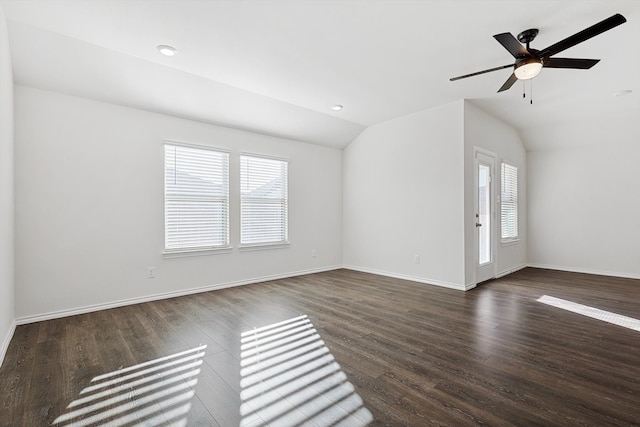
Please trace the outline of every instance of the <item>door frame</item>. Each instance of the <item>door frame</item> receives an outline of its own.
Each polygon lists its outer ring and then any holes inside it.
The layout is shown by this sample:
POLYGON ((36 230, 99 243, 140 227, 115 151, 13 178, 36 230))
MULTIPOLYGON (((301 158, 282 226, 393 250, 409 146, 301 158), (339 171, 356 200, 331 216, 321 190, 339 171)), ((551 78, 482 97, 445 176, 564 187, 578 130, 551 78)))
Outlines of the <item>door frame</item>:
POLYGON ((495 278, 497 274, 497 260, 498 256, 497 251, 498 245, 497 214, 496 210, 497 206, 497 163, 498 158, 496 153, 474 145, 473 154, 473 192, 474 196, 473 215, 474 237, 473 260, 474 270, 473 268, 474 286, 481 282, 495 278), (479 265, 479 233, 475 224, 478 211, 478 166, 481 161, 478 157, 483 157, 483 164, 489 164, 491 169, 490 192, 490 235, 491 243, 490 247, 491 255, 491 262, 482 266, 479 265), (488 162, 485 158, 489 158, 488 162))

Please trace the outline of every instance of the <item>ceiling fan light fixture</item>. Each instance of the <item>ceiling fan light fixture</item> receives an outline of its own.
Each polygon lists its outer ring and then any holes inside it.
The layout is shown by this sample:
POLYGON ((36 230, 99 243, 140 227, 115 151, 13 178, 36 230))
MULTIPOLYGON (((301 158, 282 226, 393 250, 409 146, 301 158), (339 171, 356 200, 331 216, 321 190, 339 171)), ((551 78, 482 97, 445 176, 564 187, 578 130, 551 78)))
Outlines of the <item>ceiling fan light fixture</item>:
POLYGON ((540 72, 543 66, 542 61, 537 58, 529 58, 517 64, 514 73, 517 78, 521 80, 525 80, 533 78, 537 76, 540 72))

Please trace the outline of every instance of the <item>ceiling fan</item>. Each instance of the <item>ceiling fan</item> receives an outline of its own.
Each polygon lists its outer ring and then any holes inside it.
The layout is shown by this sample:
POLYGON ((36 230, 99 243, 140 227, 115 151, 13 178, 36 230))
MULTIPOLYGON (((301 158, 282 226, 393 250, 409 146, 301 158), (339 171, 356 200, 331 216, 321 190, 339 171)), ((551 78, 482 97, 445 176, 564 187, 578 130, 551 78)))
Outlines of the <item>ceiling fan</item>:
POLYGON ((512 54, 515 59, 514 63, 456 77, 449 79, 453 81, 512 67, 514 71, 504 84, 499 88, 498 93, 507 90, 519 79, 524 80, 537 76, 543 67, 552 68, 589 69, 599 62, 599 59, 557 58, 552 58, 552 56, 626 22, 626 18, 620 14, 616 14, 604 20, 542 50, 533 49, 529 46, 538 33, 539 29, 529 29, 519 33, 517 39, 510 33, 502 33, 493 36, 500 44, 512 54))

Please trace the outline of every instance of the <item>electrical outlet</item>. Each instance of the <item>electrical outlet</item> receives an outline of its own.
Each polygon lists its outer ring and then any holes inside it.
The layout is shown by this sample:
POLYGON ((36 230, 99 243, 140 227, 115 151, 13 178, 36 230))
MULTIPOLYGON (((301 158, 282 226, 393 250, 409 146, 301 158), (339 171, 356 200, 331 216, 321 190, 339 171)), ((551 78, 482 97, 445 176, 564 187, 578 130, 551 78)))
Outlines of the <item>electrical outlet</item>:
POLYGON ((316 258, 316 251, 314 248, 311 252, 311 256, 312 258, 316 258))
POLYGON ((155 267, 148 267, 147 270, 147 278, 151 279, 156 277, 155 272, 155 267))
POLYGON ((419 254, 415 254, 414 256, 414 260, 415 264, 420 264, 421 260, 420 261, 420 256, 419 254))

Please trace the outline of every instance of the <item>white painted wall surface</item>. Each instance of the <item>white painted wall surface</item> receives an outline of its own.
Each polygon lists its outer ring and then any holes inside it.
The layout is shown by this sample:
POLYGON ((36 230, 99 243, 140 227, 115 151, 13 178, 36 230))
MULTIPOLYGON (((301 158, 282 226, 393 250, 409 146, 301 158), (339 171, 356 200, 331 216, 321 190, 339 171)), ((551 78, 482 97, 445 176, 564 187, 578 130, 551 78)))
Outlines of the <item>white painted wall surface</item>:
POLYGON ((500 205, 496 202, 496 221, 497 231, 495 235, 497 239, 496 270, 497 276, 522 268, 527 265, 527 177, 526 152, 518 132, 510 126, 482 110, 469 101, 465 101, 464 118, 465 168, 465 273, 467 286, 475 285, 474 272, 477 264, 474 252, 475 215, 476 211, 474 197, 475 188, 474 177, 474 147, 482 148, 496 154, 495 189, 499 196, 501 178, 500 169, 501 163, 505 161, 518 167, 518 206, 519 218, 518 227, 519 241, 506 244, 500 243, 500 205))
POLYGON ((14 279, 14 155, 13 118, 13 83, 12 70, 6 23, 3 9, 0 3, 0 365, 1 365, 15 326, 14 279))
POLYGON ((343 197, 344 211, 343 223, 344 263, 346 267, 462 289, 464 285, 463 182, 463 101, 405 116, 370 127, 352 142, 344 151, 343 165, 344 175, 343 197), (420 255, 420 264, 415 263, 415 255, 420 255))
POLYGON ((16 188, 16 315, 21 322, 73 312, 88 307, 99 308, 105 305, 163 294, 178 293, 195 288, 221 286, 338 267, 342 264, 342 152, 336 149, 301 143, 20 86, 15 87, 16 188), (236 247, 232 253, 164 260, 161 255, 164 243, 163 140, 172 140, 231 149, 231 243, 236 247), (289 158, 289 234, 290 248, 245 252, 238 252, 238 163, 240 151, 289 158), (147 279, 147 269, 156 266, 156 279, 147 279), (317 251, 316 258, 310 257, 313 249, 317 251))
POLYGON ((530 265, 548 268, 636 278, 640 277, 640 134, 636 120, 629 118, 609 118, 601 120, 548 128, 522 137, 537 138, 545 142, 544 149, 528 152, 529 235, 528 256, 530 265), (574 141, 569 148, 553 149, 553 141, 574 141))

